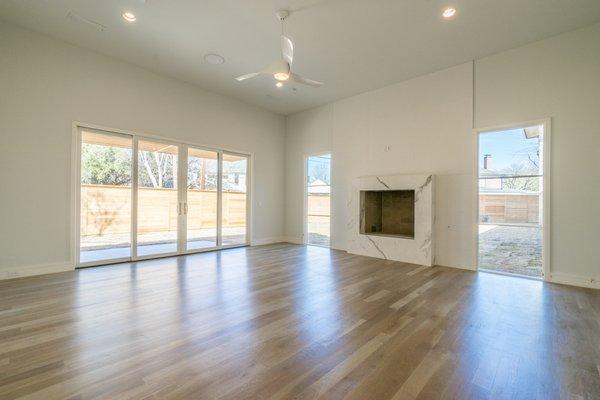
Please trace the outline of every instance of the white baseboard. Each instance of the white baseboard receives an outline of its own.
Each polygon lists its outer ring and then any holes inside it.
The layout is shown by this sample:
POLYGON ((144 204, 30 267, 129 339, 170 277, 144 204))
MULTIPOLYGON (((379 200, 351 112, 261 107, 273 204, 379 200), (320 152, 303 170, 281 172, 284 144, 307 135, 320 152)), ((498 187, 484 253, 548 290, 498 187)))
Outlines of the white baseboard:
POLYGON ((60 263, 54 263, 23 266, 7 268, 0 268, 0 280, 18 278, 39 275, 61 272, 74 270, 73 265, 69 262, 64 262, 60 263))
POLYGON ((552 272, 546 281, 550 282, 568 285, 575 286, 597 289, 600 289, 600 278, 587 277, 565 273, 557 272, 552 272))
POLYGON ((285 239, 282 237, 270 237, 268 238, 253 239, 251 245, 252 246, 256 246, 272 244, 285 242, 285 239))
POLYGON ((438 266, 442 267, 451 268, 468 271, 475 272, 479 270, 477 269, 479 268, 465 265, 446 265, 438 263, 435 263, 434 266, 438 266))
POLYGON ((304 244, 301 236, 295 237, 297 236, 288 236, 283 238, 283 241, 287 243, 296 244, 300 244, 300 245, 304 244))

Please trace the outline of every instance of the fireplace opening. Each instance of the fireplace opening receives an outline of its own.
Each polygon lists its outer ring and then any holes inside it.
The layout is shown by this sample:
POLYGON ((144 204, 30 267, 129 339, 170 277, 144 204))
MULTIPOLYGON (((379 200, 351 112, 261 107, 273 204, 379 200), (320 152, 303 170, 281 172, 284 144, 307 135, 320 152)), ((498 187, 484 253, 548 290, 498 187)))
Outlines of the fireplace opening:
POLYGON ((410 238, 414 239, 415 190, 384 190, 382 191, 360 191, 360 234, 387 236, 410 238))

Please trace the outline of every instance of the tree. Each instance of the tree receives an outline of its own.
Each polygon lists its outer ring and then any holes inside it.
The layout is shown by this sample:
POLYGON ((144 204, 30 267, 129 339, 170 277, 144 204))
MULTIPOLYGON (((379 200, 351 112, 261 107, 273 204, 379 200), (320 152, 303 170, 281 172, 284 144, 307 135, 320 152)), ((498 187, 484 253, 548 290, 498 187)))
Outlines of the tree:
MULTIPOLYGON (((113 185, 119 186, 131 184, 132 160, 132 149, 85 143, 82 146, 82 173, 81 180, 82 184, 113 185)), ((176 155, 170 153, 139 150, 139 183, 140 187, 171 188, 176 187, 177 169, 177 160, 176 155)))
POLYGON ((501 171, 501 174, 505 176, 510 176, 510 178, 502 178, 502 185, 503 189, 511 189, 525 191, 539 191, 539 178, 536 176, 540 174, 539 170, 540 166, 539 139, 536 139, 534 144, 525 147, 515 153, 515 155, 519 155, 519 158, 527 160, 521 163, 514 163, 501 171))
POLYGON ((143 187, 166 188, 172 188, 176 187, 177 168, 177 163, 176 156, 172 154, 163 152, 139 150, 139 184, 143 187))
POLYGON ((533 174, 531 172, 531 168, 524 164, 513 164, 501 171, 503 176, 511 176, 507 178, 502 178, 502 189, 511 189, 525 191, 539 191, 539 178, 535 176, 530 175, 537 175, 537 171, 533 174))
POLYGON ((310 182, 317 180, 321 180, 327 184, 329 184, 330 180, 330 169, 329 160, 323 160, 317 157, 309 159, 309 168, 308 174, 310 182))
POLYGON ((113 147, 84 143, 82 146, 82 172, 81 180, 82 184, 113 185, 131 185, 131 149, 113 147))
POLYGON ((217 186, 217 162, 218 161, 204 158, 192 157, 190 156, 188 160, 188 188, 202 190, 216 190, 217 186))

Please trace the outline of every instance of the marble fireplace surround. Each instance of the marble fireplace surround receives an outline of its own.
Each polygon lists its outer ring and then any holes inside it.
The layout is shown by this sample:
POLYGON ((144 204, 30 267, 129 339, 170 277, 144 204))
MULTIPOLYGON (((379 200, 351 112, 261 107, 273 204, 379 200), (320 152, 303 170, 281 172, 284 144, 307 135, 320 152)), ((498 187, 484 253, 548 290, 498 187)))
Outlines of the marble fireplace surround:
POLYGON ((348 204, 348 216, 347 229, 348 244, 347 251, 350 253, 429 266, 434 265, 434 249, 433 234, 434 212, 434 186, 435 182, 434 175, 426 174, 416 175, 395 175, 362 177, 354 179, 348 204), (370 190, 415 190, 415 233, 414 238, 392 237, 378 235, 360 234, 360 192, 370 190))

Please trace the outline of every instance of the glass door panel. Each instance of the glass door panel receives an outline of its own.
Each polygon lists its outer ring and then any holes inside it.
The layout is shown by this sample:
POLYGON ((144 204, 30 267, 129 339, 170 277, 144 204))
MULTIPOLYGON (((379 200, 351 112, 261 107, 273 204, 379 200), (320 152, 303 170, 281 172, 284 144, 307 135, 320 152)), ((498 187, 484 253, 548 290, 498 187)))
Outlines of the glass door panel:
POLYGON ((178 145, 160 142, 150 141, 140 139, 138 143, 138 181, 137 204, 137 256, 141 257, 160 254, 178 252, 178 216, 181 211, 178 196, 177 184, 178 168, 178 145))
POLYGON ((132 152, 132 138, 128 136, 110 134, 87 130, 81 130, 81 142, 80 219, 79 262, 83 264, 107 260, 127 258, 131 256, 132 152))
POLYGON ((331 154, 325 154, 316 156, 308 156, 306 164, 307 171, 306 194, 306 228, 307 236, 306 240, 307 244, 330 247, 330 211, 331 189, 330 183, 331 167, 331 154))
POLYGON ((187 175, 187 202, 186 206, 187 224, 187 235, 186 250, 195 250, 217 246, 217 221, 218 199, 218 152, 212 151, 188 148, 187 175))
POLYGON ((479 205, 478 268, 486 270, 541 278, 543 274, 543 158, 544 127, 540 125, 521 128, 479 133, 479 205))
POLYGON ((222 171, 221 175, 222 185, 222 210, 221 214, 222 222, 222 245, 225 246, 247 244, 247 196, 248 182, 247 178, 248 160, 248 156, 227 153, 223 153, 222 158, 222 171))

